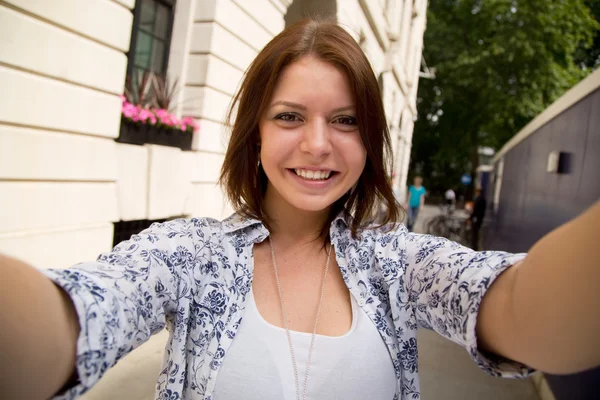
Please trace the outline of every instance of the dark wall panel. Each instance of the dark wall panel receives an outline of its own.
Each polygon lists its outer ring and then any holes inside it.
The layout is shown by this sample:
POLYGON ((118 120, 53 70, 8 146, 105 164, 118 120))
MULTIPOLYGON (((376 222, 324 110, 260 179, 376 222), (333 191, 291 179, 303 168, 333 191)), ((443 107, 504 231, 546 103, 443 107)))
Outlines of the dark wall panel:
POLYGON ((596 90, 549 122, 512 149, 504 157, 504 167, 498 213, 488 212, 490 218, 485 233, 485 244, 487 248, 518 252, 527 251, 534 243, 551 230, 576 216, 600 198, 600 90, 596 90), (570 172, 566 174, 550 173, 546 171, 548 156, 551 151, 562 151, 570 154, 570 172))
MULTIPOLYGON (((504 155, 504 165, 498 212, 494 214, 491 200, 484 226, 484 244, 486 248, 514 252, 525 252, 538 240, 552 230, 576 216, 600 199, 600 89, 589 95, 550 121, 504 155), (551 151, 563 151, 571 154, 570 172, 566 174, 550 173, 546 171, 548 156, 551 151)), ((597 399, 600 392, 600 367, 579 374, 564 376, 546 375, 557 400, 572 400, 597 399)), ((493 200, 493 191, 487 196, 493 200)))
POLYGON ((598 187, 600 180, 600 93, 596 91, 596 95, 590 100, 590 116, 587 131, 587 136, 586 145, 581 177, 579 181, 578 192, 579 196, 577 200, 581 207, 585 207, 585 205, 591 203, 598 198, 598 187))

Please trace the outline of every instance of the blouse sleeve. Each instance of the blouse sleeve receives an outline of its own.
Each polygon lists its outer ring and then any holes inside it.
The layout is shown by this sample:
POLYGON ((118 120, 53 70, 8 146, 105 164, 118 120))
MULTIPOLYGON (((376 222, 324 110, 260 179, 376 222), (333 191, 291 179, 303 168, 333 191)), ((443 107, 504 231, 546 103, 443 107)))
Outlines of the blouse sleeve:
POLYGON ((187 282, 190 263, 194 262, 194 247, 192 237, 193 223, 181 219, 161 224, 154 224, 148 229, 115 247, 112 252, 101 254, 95 262, 82 263, 65 270, 50 269, 41 271, 49 278, 68 293, 73 302, 79 319, 80 333, 77 343, 76 367, 79 380, 78 384, 55 398, 60 399, 72 399, 82 394, 92 387, 117 361, 164 328, 168 319, 175 313, 189 290, 187 282))
POLYGON ((433 236, 409 233, 406 240, 406 270, 403 282, 415 310, 418 326, 433 330, 465 348, 479 367, 491 375, 514 378, 527 376, 534 371, 521 364, 484 353, 478 349, 476 333, 476 323, 480 305, 483 297, 492 283, 502 272, 525 258, 526 254, 513 254, 495 251, 477 252, 446 239, 433 236))

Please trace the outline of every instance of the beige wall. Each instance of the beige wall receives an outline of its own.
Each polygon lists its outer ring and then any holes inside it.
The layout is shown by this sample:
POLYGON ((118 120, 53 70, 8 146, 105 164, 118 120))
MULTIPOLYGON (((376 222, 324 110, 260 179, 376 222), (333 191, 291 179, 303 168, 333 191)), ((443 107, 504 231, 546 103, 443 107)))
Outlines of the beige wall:
MULTIPOLYGON (((192 153, 157 145, 138 146, 116 143, 120 121, 120 95, 123 91, 135 0, 0 0, 0 106, 0 251, 26 260, 41 268, 65 268, 81 261, 95 259, 99 253, 111 249, 114 221, 167 218, 182 215, 222 218, 232 212, 216 183, 227 143, 224 116, 246 68, 263 46, 285 27, 284 16, 293 0, 177 0, 168 70, 170 77, 179 77, 182 85, 177 102, 177 113, 196 117, 201 129, 194 137, 192 153)), ((396 184, 401 188, 405 186, 411 142, 425 17, 426 0, 337 0, 337 18, 355 38, 364 37, 363 47, 377 75, 383 72, 385 106, 395 151, 396 184)), ((166 338, 164 333, 157 336, 120 362, 85 398, 89 399, 152 399, 166 338)))
POLYGON ((55 3, 39 0, 10 0, 0 2, 0 86, 3 92, 0 98, 0 214, 0 251, 25 259, 40 267, 66 267, 77 261, 94 258, 112 244, 113 222, 119 219, 117 191, 118 171, 116 145, 113 139, 118 136, 120 119, 120 101, 118 97, 123 91, 132 16, 128 8, 134 6, 132 1, 89 0, 84 4, 77 0, 62 0, 60 8, 55 3), (111 21, 111 29, 106 29, 107 21, 111 21))
POLYGON ((416 100, 426 18, 427 0, 391 0, 387 1, 371 0, 338 0, 338 19, 354 36, 358 40, 361 36, 365 39, 362 45, 377 75, 383 72, 384 91, 383 95, 394 152, 394 184, 398 189, 399 200, 404 201, 406 194, 406 187, 414 121, 417 115, 416 108, 416 100))

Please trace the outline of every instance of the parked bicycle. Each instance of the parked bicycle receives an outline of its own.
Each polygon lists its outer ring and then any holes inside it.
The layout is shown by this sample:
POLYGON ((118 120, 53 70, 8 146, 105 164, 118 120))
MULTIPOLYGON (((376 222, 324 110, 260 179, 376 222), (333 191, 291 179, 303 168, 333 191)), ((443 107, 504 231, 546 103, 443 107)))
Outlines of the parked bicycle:
POLYGON ((462 217, 455 215, 455 211, 454 207, 447 204, 440 205, 442 213, 432 218, 426 225, 426 233, 433 235, 443 237, 467 246, 470 244, 470 235, 471 231, 469 221, 466 217, 462 217))

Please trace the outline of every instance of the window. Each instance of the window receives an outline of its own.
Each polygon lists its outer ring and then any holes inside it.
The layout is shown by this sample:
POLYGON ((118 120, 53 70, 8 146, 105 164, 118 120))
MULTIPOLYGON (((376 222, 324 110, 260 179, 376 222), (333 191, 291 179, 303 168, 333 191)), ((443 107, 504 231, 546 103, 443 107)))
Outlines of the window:
POLYGON ((134 12, 134 18, 129 56, 128 73, 130 76, 139 74, 145 71, 150 71, 161 74, 166 72, 168 62, 168 58, 174 15, 174 6, 175 0, 138 0, 134 12))
POLYGON ((168 60, 174 20, 175 0, 137 0, 133 15, 133 24, 124 93, 125 97, 122 106, 121 125, 117 142, 141 145, 148 143, 180 148, 185 151, 191 150, 193 132, 196 128, 195 123, 179 121, 180 116, 172 114, 173 102, 178 88, 177 80, 172 80, 167 76, 168 60))

